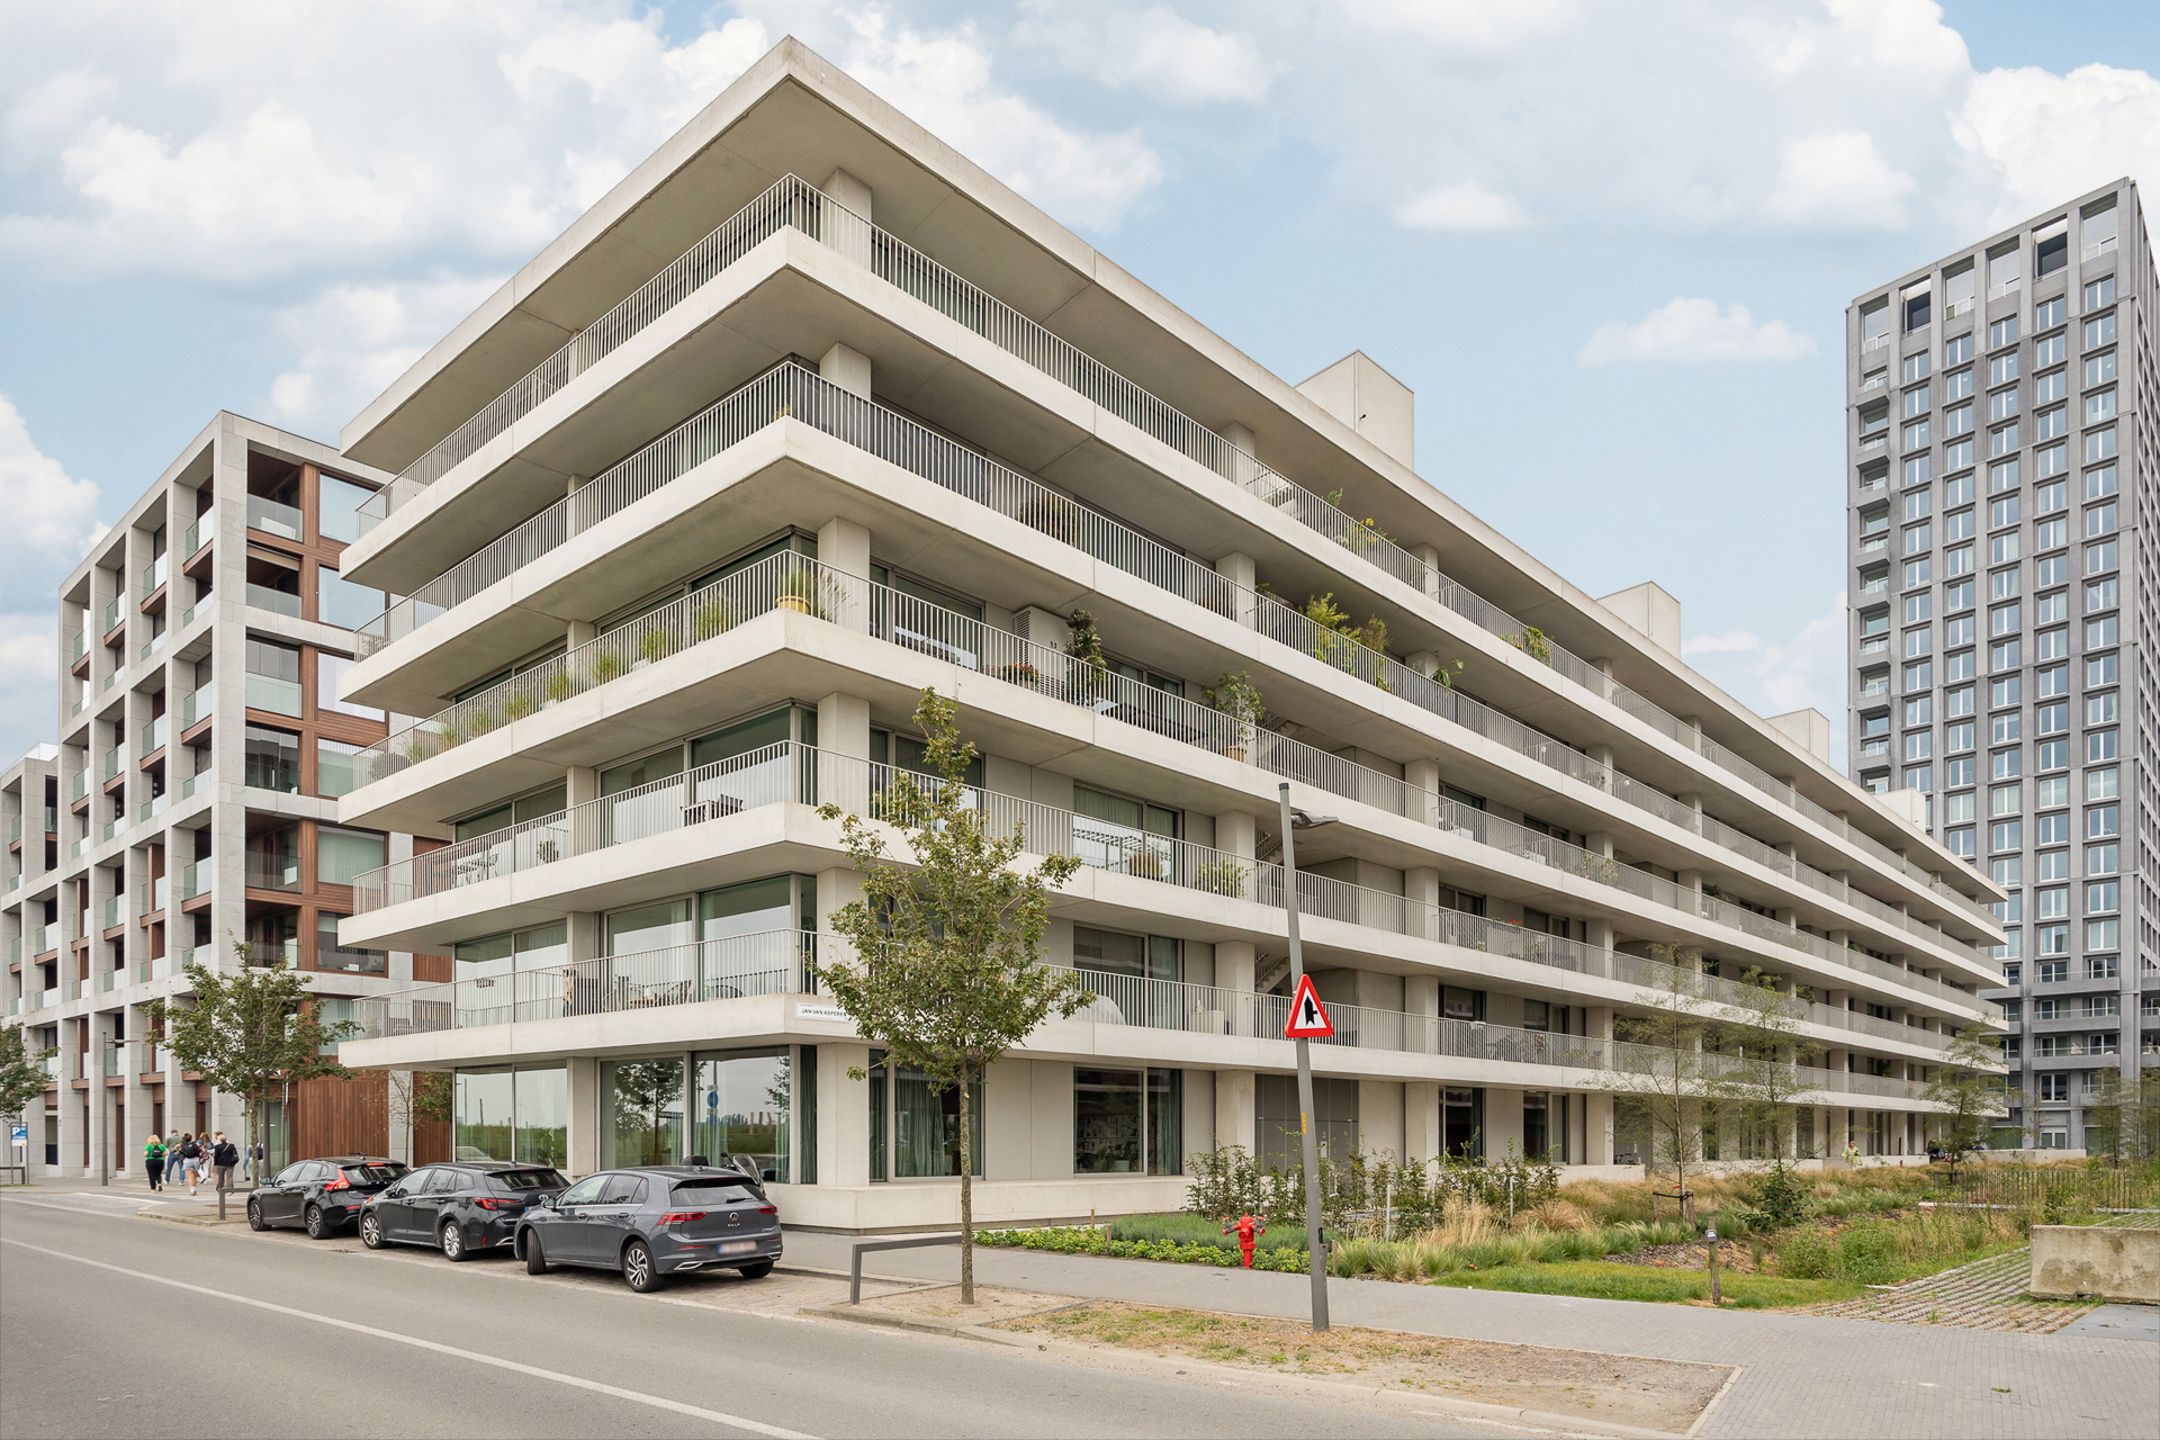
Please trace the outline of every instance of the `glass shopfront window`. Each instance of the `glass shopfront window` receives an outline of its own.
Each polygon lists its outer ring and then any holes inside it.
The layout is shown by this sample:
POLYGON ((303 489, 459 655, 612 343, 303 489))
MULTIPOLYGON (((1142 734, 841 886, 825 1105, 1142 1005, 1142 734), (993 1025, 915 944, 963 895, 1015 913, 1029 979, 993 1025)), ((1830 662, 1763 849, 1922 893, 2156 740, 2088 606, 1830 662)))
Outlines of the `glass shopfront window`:
POLYGON ((668 1058, 603 1063, 598 1080, 601 1104, 608 1109, 600 1126, 600 1164, 604 1167, 679 1164, 691 1153, 684 1149, 684 1088, 686 1068, 681 1058, 668 1058))
POLYGON ((696 1114, 692 1151, 718 1163, 731 1156, 743 1157, 766 1181, 787 1182, 790 1176, 794 1082, 790 1050, 783 1048, 707 1053, 695 1057, 693 1100, 696 1114))
POLYGON ((515 1127, 512 1159, 520 1162, 560 1168, 567 1164, 568 1089, 566 1067, 559 1066, 544 1068, 520 1068, 515 1071, 515 1127))
MULTIPOLYGON (((1267 1166, 1292 1169, 1302 1162, 1302 1148, 1296 1076, 1264 1073, 1257 1077, 1255 1094, 1259 1158, 1267 1166)), ((1314 1077, 1314 1125, 1320 1158, 1347 1158, 1358 1153, 1359 1115, 1358 1084, 1354 1080, 1314 1077)))
POLYGON ((454 1087, 452 1160, 508 1160, 512 1158, 514 1109, 512 1072, 506 1068, 456 1071, 454 1087))
POLYGON ((1182 1174, 1181 1071, 1162 1069, 1110 1069, 1081 1067, 1074 1070, 1074 1169, 1076 1174, 1182 1174))

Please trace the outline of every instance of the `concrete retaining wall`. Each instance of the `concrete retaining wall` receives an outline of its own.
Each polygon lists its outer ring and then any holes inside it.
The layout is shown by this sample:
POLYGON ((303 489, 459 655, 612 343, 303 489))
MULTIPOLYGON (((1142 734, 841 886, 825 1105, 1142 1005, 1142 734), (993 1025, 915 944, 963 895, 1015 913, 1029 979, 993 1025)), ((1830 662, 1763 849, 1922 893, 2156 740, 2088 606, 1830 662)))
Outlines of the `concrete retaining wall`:
POLYGON ((2030 1293, 2041 1298, 2101 1297, 2109 1300, 2160 1304, 2160 1229, 2144 1229, 2062 1226, 2034 1226, 2032 1232, 2030 1293))

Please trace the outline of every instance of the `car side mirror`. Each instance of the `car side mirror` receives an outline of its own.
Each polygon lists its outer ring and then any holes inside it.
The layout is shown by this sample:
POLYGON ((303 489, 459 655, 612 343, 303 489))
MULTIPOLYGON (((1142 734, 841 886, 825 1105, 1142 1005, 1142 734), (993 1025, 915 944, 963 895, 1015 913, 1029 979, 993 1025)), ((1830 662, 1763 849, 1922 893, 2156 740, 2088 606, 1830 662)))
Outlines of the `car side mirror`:
POLYGON ((551 1194, 542 1194, 536 1202, 540 1208, 552 1209, 556 1208, 558 1197, 551 1194))

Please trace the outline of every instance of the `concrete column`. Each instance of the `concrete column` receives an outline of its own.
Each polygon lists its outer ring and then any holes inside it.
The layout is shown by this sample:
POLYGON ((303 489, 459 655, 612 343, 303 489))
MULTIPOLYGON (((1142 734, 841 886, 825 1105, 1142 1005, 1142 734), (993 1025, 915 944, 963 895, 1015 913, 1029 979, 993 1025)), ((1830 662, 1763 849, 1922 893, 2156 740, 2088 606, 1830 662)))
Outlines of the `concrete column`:
POLYGON ((1257 442, 1251 428, 1236 422, 1225 422, 1217 426, 1216 430, 1236 452, 1228 457, 1228 463, 1222 468, 1227 477, 1241 486, 1250 487, 1257 481, 1260 468, 1257 459, 1257 442))
POLYGON ((871 264, 874 193, 870 186, 845 170, 835 169, 818 188, 848 213, 842 214, 827 208, 819 238, 831 249, 867 269, 871 264))
POLYGON ((846 345, 835 343, 820 356, 819 371, 822 378, 841 389, 865 399, 872 397, 872 367, 868 357, 846 345))
POLYGON ((1219 1070, 1214 1074, 1215 1104, 1215 1136, 1218 1147, 1235 1145, 1250 1151, 1257 1149, 1256 1075, 1250 1070, 1219 1070))
POLYGON ((1441 782, 1440 768, 1437 760, 1425 758, 1409 760, 1404 766, 1404 777, 1406 784, 1419 793, 1423 805, 1420 813, 1411 817, 1429 825, 1437 825, 1439 815, 1439 790, 1441 782))
POLYGON ((589 1174, 599 1168, 599 1126, 602 1107, 599 1091, 599 1061, 592 1056, 570 1056, 566 1058, 568 1110, 566 1129, 567 1168, 573 1177, 589 1174))
POLYGON ((1232 604, 1232 615, 1240 625, 1250 628, 1254 626, 1257 607, 1255 592, 1257 583, 1255 562, 1249 555, 1233 552, 1219 557, 1213 562, 1215 570, 1237 588, 1232 604))
POLYGON ((1585 1095, 1583 1152, 1585 1165, 1610 1165, 1615 1163, 1614 1119, 1615 1097, 1611 1092, 1592 1092, 1585 1095))
MULTIPOLYGON (((66 1175, 80 1176, 86 1173, 83 1157, 86 1138, 83 1093, 72 1088, 72 1079, 95 1066, 95 1055, 83 1057, 87 1064, 79 1063, 75 1050, 77 1022, 64 1021, 59 1025, 60 1083, 57 1093, 60 1123, 59 1172, 66 1175)), ((75 983, 67 968, 73 957, 68 951, 62 950, 63 995, 75 989, 75 983)), ((186 1120, 180 1121, 192 1129, 192 1097, 190 1093, 186 1120)))
POLYGON ((837 692, 820 698, 817 709, 819 758, 816 795, 820 803, 835 803, 848 813, 864 814, 869 806, 868 776, 870 713, 867 699, 837 692))
MULTIPOLYGON (((1214 945, 1215 986, 1236 996, 1249 995, 1255 990, 1257 962, 1255 946, 1245 941, 1223 941, 1214 945)), ((1254 1028, 1254 1012, 1251 1003, 1234 999, 1224 1017, 1226 1034, 1250 1035, 1254 1028)))
POLYGON ((871 536, 865 527, 851 520, 836 517, 822 525, 818 532, 818 556, 821 562, 845 574, 867 580, 870 570, 871 536))
POLYGON ((870 1143, 869 1088, 867 1077, 857 1080, 847 1074, 851 1068, 868 1070, 870 1047, 856 1042, 826 1042, 817 1046, 817 1170, 819 1185, 857 1187, 870 1184, 870 1143))
POLYGON ((1408 1154, 1407 1118, 1408 1114, 1407 1093, 1410 1083, 1387 1081, 1359 1081, 1360 1146, 1364 1151, 1390 1154, 1400 1157, 1408 1154))
POLYGON ((1408 547, 1411 554, 1424 564, 1426 568, 1421 587, 1427 595, 1438 597, 1441 581, 1440 559, 1437 547, 1428 543, 1419 543, 1408 547))
POLYGON ((1215 848, 1250 862, 1256 857, 1258 818, 1251 814, 1242 812, 1226 812, 1215 817, 1215 848))
POLYGON ((1438 941, 1450 938, 1452 932, 1439 908, 1440 881, 1437 869, 1426 867, 1410 867, 1404 871, 1405 919, 1407 932, 1438 941))

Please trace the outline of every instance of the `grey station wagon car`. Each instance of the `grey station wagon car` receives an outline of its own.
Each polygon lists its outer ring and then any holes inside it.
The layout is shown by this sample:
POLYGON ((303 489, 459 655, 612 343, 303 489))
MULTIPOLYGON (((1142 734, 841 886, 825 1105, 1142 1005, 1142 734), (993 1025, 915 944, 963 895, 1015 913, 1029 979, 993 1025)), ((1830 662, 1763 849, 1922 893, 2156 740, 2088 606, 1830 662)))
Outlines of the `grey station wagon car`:
POLYGON ((700 1166, 667 1166, 605 1171, 588 1177, 522 1215, 514 1242, 530 1273, 541 1274, 554 1264, 619 1270, 632 1290, 643 1294, 658 1287, 666 1275, 730 1267, 751 1280, 768 1275, 783 1252, 776 1207, 766 1201, 756 1180, 735 1170, 700 1166))

